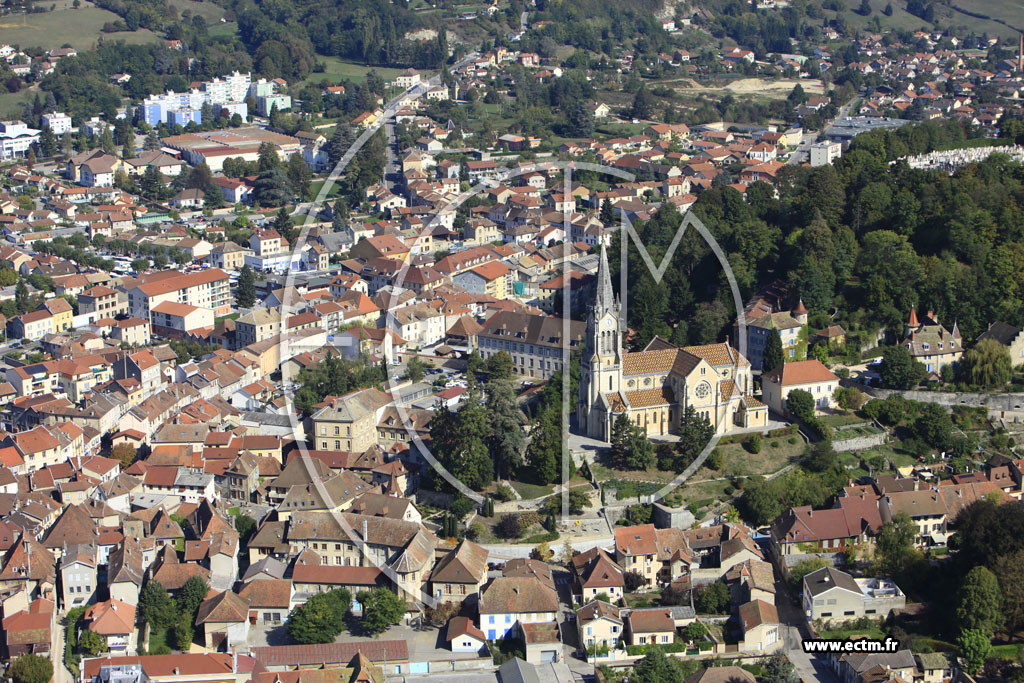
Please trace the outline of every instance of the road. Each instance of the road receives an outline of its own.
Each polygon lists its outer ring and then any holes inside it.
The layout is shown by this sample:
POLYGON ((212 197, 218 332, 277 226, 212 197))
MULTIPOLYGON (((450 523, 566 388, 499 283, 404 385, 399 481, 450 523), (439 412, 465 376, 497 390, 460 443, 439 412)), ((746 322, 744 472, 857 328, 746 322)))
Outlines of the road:
POLYGON ((399 159, 395 132, 396 122, 394 116, 388 118, 384 124, 387 138, 386 153, 386 164, 384 170, 383 184, 388 190, 393 192, 396 181, 400 173, 399 159))
POLYGON ((520 28, 524 33, 527 29, 527 22, 528 12, 523 10, 520 17, 520 28))
MULTIPOLYGON (((796 165, 805 161, 809 161, 809 151, 811 146, 817 142, 819 135, 816 135, 812 138, 805 138, 801 142, 790 156, 786 163, 788 165, 796 165)), ((822 123, 821 131, 825 131, 834 121, 841 120, 849 115, 849 111, 855 101, 861 98, 857 96, 841 106, 838 111, 837 116, 822 123)))
POLYGON ((794 602, 794 598, 788 583, 780 579, 776 583, 776 608, 782 626, 786 657, 794 664, 797 674, 804 682, 813 681, 820 683, 837 683, 837 679, 823 656, 819 655, 810 655, 803 651, 802 641, 811 637, 808 627, 798 604, 794 602))
POLYGON ((74 683, 75 678, 66 666, 64 662, 65 640, 65 628, 63 624, 64 618, 60 617, 57 621, 54 631, 51 646, 51 659, 54 671, 53 676, 52 683, 74 683))

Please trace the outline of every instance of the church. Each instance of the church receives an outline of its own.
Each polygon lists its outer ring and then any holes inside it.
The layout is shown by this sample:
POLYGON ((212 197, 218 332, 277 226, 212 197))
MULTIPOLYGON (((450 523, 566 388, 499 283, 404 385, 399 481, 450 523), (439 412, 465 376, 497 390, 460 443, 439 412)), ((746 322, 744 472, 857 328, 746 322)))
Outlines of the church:
POLYGON ((622 413, 645 430, 650 437, 676 433, 683 413, 690 405, 714 426, 718 435, 737 429, 767 425, 767 406, 752 395, 753 382, 750 362, 726 343, 678 348, 655 336, 643 351, 624 353, 619 299, 614 296, 606 252, 602 247, 595 300, 589 311, 586 327, 577 410, 577 424, 581 432, 594 439, 610 441, 613 421, 622 413))

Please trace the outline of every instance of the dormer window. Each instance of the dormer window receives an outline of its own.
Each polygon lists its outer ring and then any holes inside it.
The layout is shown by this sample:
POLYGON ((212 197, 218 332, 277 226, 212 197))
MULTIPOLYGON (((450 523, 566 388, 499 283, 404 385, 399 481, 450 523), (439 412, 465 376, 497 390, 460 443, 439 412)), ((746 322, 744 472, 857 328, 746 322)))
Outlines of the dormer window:
POLYGON ((928 343, 923 343, 922 346, 923 350, 928 351, 930 348, 930 344, 928 343))

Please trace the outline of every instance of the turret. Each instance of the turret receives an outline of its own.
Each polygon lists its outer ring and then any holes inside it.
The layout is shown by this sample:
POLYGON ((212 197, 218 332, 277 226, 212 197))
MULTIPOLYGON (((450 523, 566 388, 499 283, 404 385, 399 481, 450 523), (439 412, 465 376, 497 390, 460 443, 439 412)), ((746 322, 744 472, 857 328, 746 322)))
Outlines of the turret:
POLYGON ((798 305, 793 310, 791 314, 801 325, 807 325, 808 321, 808 311, 801 298, 798 301, 798 305))

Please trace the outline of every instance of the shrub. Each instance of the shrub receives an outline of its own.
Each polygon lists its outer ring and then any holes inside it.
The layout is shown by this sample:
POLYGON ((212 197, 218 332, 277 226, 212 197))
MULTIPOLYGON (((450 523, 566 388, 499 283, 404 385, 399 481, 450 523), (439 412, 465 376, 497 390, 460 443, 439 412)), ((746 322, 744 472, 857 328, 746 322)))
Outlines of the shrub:
POLYGON ((780 444, 779 441, 775 440, 773 440, 770 445, 773 448, 779 448, 780 444))
POLYGON ((510 539, 518 538, 522 535, 523 531, 519 515, 512 513, 507 513, 502 516, 495 528, 496 532, 503 538, 510 539))
POLYGON ((723 454, 715 448, 709 456, 706 462, 709 468, 716 471, 720 471, 725 465, 725 459, 723 454))
POLYGON ((789 444, 793 445, 797 443, 798 443, 798 439, 796 436, 792 436, 787 440, 789 444))
POLYGON ((745 440, 744 447, 749 453, 754 454, 760 453, 762 446, 762 440, 760 435, 756 434, 753 434, 745 440))

